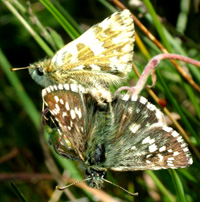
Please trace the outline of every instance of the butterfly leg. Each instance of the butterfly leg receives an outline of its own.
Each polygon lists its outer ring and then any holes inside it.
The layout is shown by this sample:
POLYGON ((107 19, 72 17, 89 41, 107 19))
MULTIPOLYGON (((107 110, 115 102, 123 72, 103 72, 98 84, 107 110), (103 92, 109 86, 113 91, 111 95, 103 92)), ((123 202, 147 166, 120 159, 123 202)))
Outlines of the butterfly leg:
POLYGON ((49 111, 49 108, 44 108, 46 109, 42 112, 41 121, 43 125, 46 125, 46 119, 47 121, 46 115, 49 111))

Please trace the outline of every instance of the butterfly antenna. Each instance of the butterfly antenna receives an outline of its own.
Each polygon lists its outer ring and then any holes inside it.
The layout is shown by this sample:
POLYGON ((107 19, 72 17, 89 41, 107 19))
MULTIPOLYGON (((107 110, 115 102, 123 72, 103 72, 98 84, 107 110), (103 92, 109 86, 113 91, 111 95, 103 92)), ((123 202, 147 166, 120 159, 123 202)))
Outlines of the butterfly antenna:
POLYGON ((127 193, 132 196, 138 196, 138 193, 132 193, 130 192, 124 188, 108 180, 104 179, 103 178, 104 181, 113 185, 121 189, 127 193))
POLYGON ((57 189, 61 191, 66 189, 71 186, 74 186, 76 184, 90 180, 92 178, 88 178, 78 181, 75 182, 63 187, 60 187, 56 186, 56 190, 57 189))
POLYGON ((13 71, 16 71, 26 69, 30 68, 28 67, 22 67, 18 68, 12 68, 9 70, 13 71))

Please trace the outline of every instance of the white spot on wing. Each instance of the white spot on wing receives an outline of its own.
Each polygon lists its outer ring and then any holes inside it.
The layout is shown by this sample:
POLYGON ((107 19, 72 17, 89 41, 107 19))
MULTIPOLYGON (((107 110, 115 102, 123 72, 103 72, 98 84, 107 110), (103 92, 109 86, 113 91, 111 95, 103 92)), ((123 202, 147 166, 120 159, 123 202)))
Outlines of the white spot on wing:
POLYGON ((46 89, 49 94, 51 91, 51 90, 48 86, 46 89))
POLYGON ((160 154, 158 154, 159 161, 162 161, 164 157, 160 154))
POLYGON ((162 146, 159 150, 159 152, 162 152, 166 150, 166 146, 162 146))
POLYGON ((69 90, 69 84, 64 84, 64 88, 67 90, 69 90))
POLYGON ((181 136, 180 135, 177 139, 178 142, 182 142, 183 140, 181 136))
POLYGON ((146 106, 147 106, 148 109, 152 111, 156 110, 156 109, 155 105, 152 104, 148 102, 146 106))
POLYGON ((53 86, 49 86, 50 90, 50 91, 54 91, 54 87, 53 86))
POLYGON ((83 117, 82 116, 81 109, 79 107, 79 110, 76 106, 75 109, 75 111, 79 118, 83 117))
POLYGON ((156 145, 154 144, 152 145, 150 145, 149 148, 149 152, 154 152, 158 149, 156 145))
POLYGON ((153 137, 149 142, 149 144, 151 144, 155 142, 155 139, 153 137))
POLYGON ((135 123, 133 124, 128 128, 133 132, 131 133, 136 133, 140 127, 140 125, 135 123))
POLYGON ((152 154, 149 154, 145 157, 148 158, 152 157, 152 154))
POLYGON ((132 145, 131 150, 135 150, 136 148, 137 147, 133 146, 132 145))
POLYGON ((63 112, 62 117, 68 116, 67 115, 67 113, 65 112, 63 112))
POLYGON ((42 97, 44 97, 45 96, 47 92, 46 93, 46 89, 43 89, 42 92, 42 97))
POLYGON ((57 85, 54 85, 53 88, 57 91, 58 90, 57 85))
POLYGON ((63 104, 64 104, 64 103, 63 99, 60 99, 60 103, 63 104))
POLYGON ((112 42, 115 44, 117 44, 121 42, 122 40, 122 36, 120 35, 112 39, 112 42))
POLYGON ((133 101, 137 101, 138 100, 138 96, 132 96, 131 99, 133 101))
POLYGON ((80 127, 81 131, 82 133, 83 131, 83 127, 80 127))
POLYGON ((70 84, 71 90, 74 92, 78 92, 78 86, 75 84, 70 84))
POLYGON ((59 90, 63 90, 63 85, 61 84, 59 84, 58 87, 59 90))
POLYGON ((142 144, 147 144, 145 143, 151 144, 155 142, 155 139, 153 137, 151 140, 150 136, 146 137, 142 142, 142 144))
POLYGON ((186 147, 186 143, 182 143, 184 144, 181 144, 181 147, 186 147))
POLYGON ((122 100, 126 101, 129 100, 130 96, 129 94, 125 94, 122 98, 122 100))
POLYGON ((180 136, 178 135, 180 134, 175 131, 173 131, 172 134, 173 138, 174 137, 180 136))
POLYGON ((76 115, 75 116, 75 112, 72 108, 72 110, 70 110, 71 118, 74 119, 75 119, 76 115))
POLYGON ((58 102, 59 100, 58 96, 54 96, 55 101, 58 102))
POLYGON ((96 45, 91 47, 91 49, 93 52, 95 56, 96 56, 102 53, 105 49, 103 46, 103 43, 105 42, 103 42, 96 44, 96 45))
POLYGON ((176 150, 173 154, 173 156, 175 156, 179 155, 179 152, 177 151, 176 150))
POLYGON ((162 114, 157 108, 156 112, 156 116, 159 121, 163 121, 163 119, 164 119, 162 114))
POLYGON ((140 99, 140 103, 145 104, 147 103, 147 99, 141 96, 140 99))
POLYGON ((58 110, 59 113, 60 109, 60 108, 58 104, 55 105, 57 110, 58 110))
POLYGON ((167 126, 163 126, 163 130, 167 132, 173 131, 172 130, 172 128, 167 126))
POLYGON ((78 66, 72 69, 75 70, 81 70, 86 66, 84 65, 80 65, 78 66))
POLYGON ((141 111, 138 107, 136 110, 136 113, 139 113, 141 111))
POLYGON ((90 64, 90 68, 91 66, 93 70, 100 71, 102 69, 100 67, 94 64, 90 64))
POLYGON ((146 137, 142 142, 142 144, 144 144, 149 143, 150 139, 150 136, 146 137))
POLYGON ((65 102, 65 107, 68 111, 70 109, 69 106, 68 102, 65 102))
POLYGON ((172 162, 168 161, 166 162, 168 162, 167 165, 171 167, 174 167, 174 164, 172 162))
POLYGON ((116 56, 109 58, 110 61, 114 63, 115 63, 119 62, 116 56))

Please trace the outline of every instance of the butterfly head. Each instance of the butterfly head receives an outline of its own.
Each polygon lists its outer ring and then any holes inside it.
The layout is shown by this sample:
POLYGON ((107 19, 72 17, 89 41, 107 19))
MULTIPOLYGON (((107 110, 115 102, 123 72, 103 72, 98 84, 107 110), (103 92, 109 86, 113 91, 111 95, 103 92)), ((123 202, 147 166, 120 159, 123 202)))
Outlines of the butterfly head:
POLYGON ((31 75, 32 79, 36 81, 38 84, 44 87, 46 87, 52 84, 53 84, 51 79, 49 79, 50 77, 49 73, 53 71, 49 69, 51 60, 47 59, 45 59, 45 60, 37 62, 32 64, 28 67, 29 73, 31 75))
POLYGON ((106 176, 106 170, 104 169, 98 170, 100 169, 96 169, 92 167, 88 167, 86 170, 86 178, 90 180, 87 181, 88 186, 90 186, 90 187, 99 189, 102 188, 105 176, 106 176))

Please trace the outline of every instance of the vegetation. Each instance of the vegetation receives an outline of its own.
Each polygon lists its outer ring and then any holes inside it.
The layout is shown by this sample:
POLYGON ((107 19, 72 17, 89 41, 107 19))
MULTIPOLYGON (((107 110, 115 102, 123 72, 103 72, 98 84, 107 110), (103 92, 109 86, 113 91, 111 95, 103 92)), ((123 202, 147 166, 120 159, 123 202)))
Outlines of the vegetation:
MULTIPOLYGON (((23 0, 8 1, 2 0, 0 4, 0 24, 1 28, 0 37, 0 83, 1 87, 0 102, 0 127, 1 133, 0 146, 1 154, 0 161, 1 165, 0 170, 1 187, 0 194, 0 201, 52 201, 75 201, 79 199, 87 201, 95 201, 97 196, 101 202, 120 199, 124 201, 136 201, 193 202, 200 201, 200 196, 198 192, 200 184, 199 167, 200 155, 199 151, 200 143, 200 71, 198 67, 180 62, 173 63, 168 60, 162 61, 156 71, 157 77, 156 86, 152 89, 155 95, 149 90, 143 90, 142 95, 148 98, 153 103, 161 108, 155 101, 161 102, 161 98, 168 102, 163 111, 172 119, 167 119, 169 125, 181 133, 188 143, 194 160, 193 165, 186 169, 134 172, 108 172, 107 179, 125 188, 131 192, 139 192, 139 196, 135 197, 129 196, 123 190, 106 183, 103 190, 90 189, 82 183, 78 184, 63 192, 56 190, 55 185, 62 185, 66 182, 73 182, 73 179, 84 179, 84 174, 80 165, 75 162, 65 159, 57 155, 48 144, 48 135, 42 130, 41 117, 42 100, 41 95, 42 88, 33 81, 26 71, 11 72, 9 68, 26 66, 45 57, 51 57, 55 52, 73 39, 77 38, 82 32, 105 18, 122 6, 117 0, 109 1, 103 0, 93 1, 71 0, 67 1, 45 0, 27 2, 23 0), (182 76, 184 70, 186 77, 182 76)), ((134 57, 134 63, 140 75, 149 60, 154 56, 164 51, 184 55, 200 61, 200 26, 199 21, 200 17, 199 6, 192 1, 169 1, 144 0, 140 6, 133 5, 135 1, 125 1, 128 7, 147 29, 145 33, 135 18, 135 25, 137 34, 134 57), (153 41, 149 37, 150 32, 158 39, 153 41)), ((133 70, 127 85, 134 85, 139 79, 133 70)))

